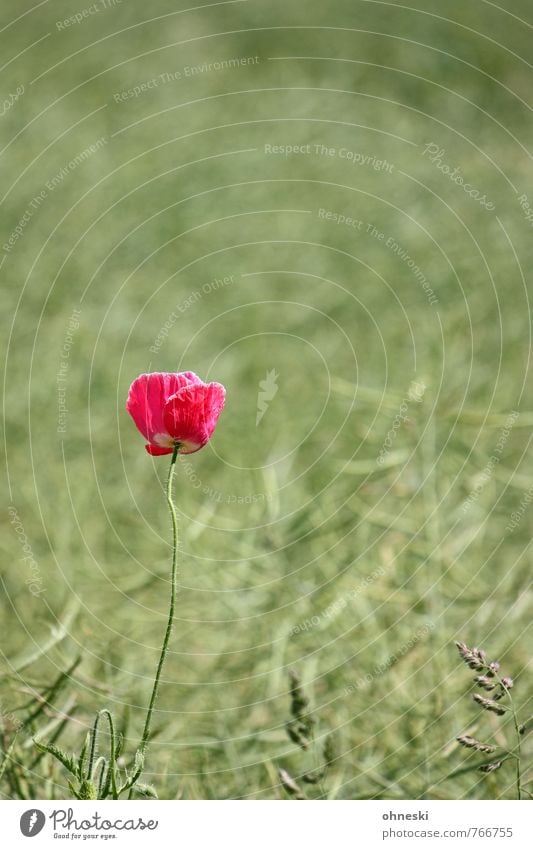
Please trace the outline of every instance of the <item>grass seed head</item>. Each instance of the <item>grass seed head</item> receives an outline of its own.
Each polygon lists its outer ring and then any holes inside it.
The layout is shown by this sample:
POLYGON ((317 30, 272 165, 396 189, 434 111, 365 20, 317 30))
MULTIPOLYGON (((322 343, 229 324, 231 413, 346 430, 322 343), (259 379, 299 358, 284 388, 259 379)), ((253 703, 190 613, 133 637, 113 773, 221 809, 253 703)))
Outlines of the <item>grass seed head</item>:
POLYGON ((491 753, 495 751, 496 747, 491 745, 485 744, 472 737, 468 735, 464 735, 456 738, 459 743, 463 746, 478 751, 486 753, 491 753))
POLYGON ((323 756, 326 766, 330 767, 336 759, 337 755, 336 747, 333 733, 329 733, 326 737, 324 741, 323 752, 323 756))
POLYGON ((297 720, 289 720, 286 724, 286 731, 290 740, 304 750, 308 749, 310 741, 308 735, 306 726, 302 726, 297 720))
POLYGON ((312 731, 315 720, 308 711, 309 699, 304 695, 299 674, 296 670, 290 669, 289 675, 291 706, 291 713, 293 718, 286 724, 286 728, 289 738, 303 749, 307 749, 312 739, 312 731))
POLYGON ((305 800, 306 798, 304 793, 297 783, 288 772, 288 771, 282 768, 278 768, 278 775, 282 785, 288 794, 293 798, 300 800, 305 800))
POLYGON ((480 706, 486 710, 494 713, 500 716, 506 714, 506 708, 502 705, 498 704, 496 700, 489 699, 481 695, 482 694, 474 693, 473 698, 480 706))
POLYGON ((476 684, 487 691, 492 690, 497 686, 496 682, 492 679, 484 675, 476 676, 474 680, 476 684))
POLYGON ((457 648, 461 657, 470 668, 477 671, 483 671, 486 667, 486 663, 485 661, 486 655, 484 651, 478 648, 471 649, 464 643, 456 641, 457 648))
POLYGON ((502 766, 503 761, 497 761, 488 764, 484 764, 479 767, 479 771, 486 773, 490 773, 498 769, 502 766))

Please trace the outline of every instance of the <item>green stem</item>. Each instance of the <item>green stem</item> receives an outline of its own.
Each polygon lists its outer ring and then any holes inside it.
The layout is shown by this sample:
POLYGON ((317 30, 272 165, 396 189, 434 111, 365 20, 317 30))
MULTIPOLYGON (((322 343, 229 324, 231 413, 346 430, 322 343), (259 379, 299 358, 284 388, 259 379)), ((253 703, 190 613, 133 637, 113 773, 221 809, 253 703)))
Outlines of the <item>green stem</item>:
MULTIPOLYGON (((102 716, 106 716, 109 724, 110 738, 110 757, 106 785, 111 784, 113 798, 117 800, 116 771, 116 736, 112 714, 106 709, 101 709, 96 715, 91 735, 88 766, 86 776, 88 781, 92 781, 94 775, 96 771, 98 762, 102 760, 100 757, 95 764, 95 759, 97 748, 97 740, 99 723, 102 716)), ((101 779, 104 776, 102 771, 101 779)))
POLYGON ((101 713, 99 710, 96 714, 91 736, 89 755, 86 777, 89 782, 92 778, 94 761, 96 752, 98 728, 101 713))
POLYGON ((166 497, 171 517, 173 534, 171 583, 171 594, 168 621, 155 678, 139 750, 143 756, 148 742, 153 711, 158 692, 161 675, 167 652, 173 624, 177 585, 177 563, 178 529, 176 512, 172 497, 172 487, 176 461, 179 449, 179 443, 175 443, 174 449, 168 474, 166 488, 166 497))
POLYGON ((109 724, 110 738, 110 753, 109 768, 105 785, 105 795, 107 795, 109 782, 111 785, 112 799, 118 799, 116 780, 116 736, 112 714, 106 708, 100 712, 106 715, 109 724))
POLYGON ((518 719, 514 703, 510 693, 502 682, 502 685, 508 697, 513 717, 513 722, 516 734, 516 777, 517 795, 518 801, 522 799, 521 765, 521 738, 518 719))
POLYGON ((513 722, 516 734, 516 750, 512 753, 516 760, 516 779, 517 795, 518 801, 522 799, 521 763, 521 738, 518 719, 514 702, 509 689, 503 682, 502 678, 497 674, 495 678, 508 698, 509 704, 513 719, 513 722))

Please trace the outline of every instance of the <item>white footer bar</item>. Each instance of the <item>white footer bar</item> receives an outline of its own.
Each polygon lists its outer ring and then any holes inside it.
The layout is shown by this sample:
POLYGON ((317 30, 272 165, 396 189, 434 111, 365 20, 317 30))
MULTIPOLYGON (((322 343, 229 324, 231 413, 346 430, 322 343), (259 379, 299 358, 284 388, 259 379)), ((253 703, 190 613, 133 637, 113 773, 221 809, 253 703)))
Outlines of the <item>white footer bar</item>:
POLYGON ((37 849, 70 845, 126 847, 181 846, 191 849, 223 849, 227 846, 233 849, 284 849, 289 846, 309 849, 373 849, 379 847, 421 849, 453 847, 504 847, 508 849, 531 849, 533 845, 532 808, 529 802, 497 801, 432 801, 410 802, 358 801, 152 801, 68 802, 37 802, 1 801, 2 845, 10 849, 21 846, 37 849))

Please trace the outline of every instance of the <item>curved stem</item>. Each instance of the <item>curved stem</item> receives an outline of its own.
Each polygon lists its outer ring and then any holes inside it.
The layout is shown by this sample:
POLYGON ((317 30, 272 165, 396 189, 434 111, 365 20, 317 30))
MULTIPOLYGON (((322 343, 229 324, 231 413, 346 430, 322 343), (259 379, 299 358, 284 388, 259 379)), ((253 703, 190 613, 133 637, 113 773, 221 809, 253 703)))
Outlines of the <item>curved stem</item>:
POLYGON ((110 754, 108 774, 107 773, 105 789, 107 795, 109 782, 111 785, 112 799, 118 799, 116 780, 116 736, 113 718, 109 710, 105 709, 100 712, 106 715, 109 724, 110 738, 110 754))
MULTIPOLYGON (((116 784, 116 736, 113 719, 112 715, 109 710, 104 708, 97 712, 92 730, 90 744, 89 758, 87 770, 87 780, 91 781, 97 769, 98 765, 104 758, 100 757, 95 761, 97 746, 97 739, 99 723, 102 716, 106 716, 109 724, 110 738, 110 756, 108 770, 105 785, 111 783, 112 793, 114 799, 118 798, 116 784)), ((102 770, 99 787, 102 785, 103 774, 104 770, 102 770)))
POLYGON ((514 702, 509 689, 505 684, 502 678, 497 675, 495 677, 508 698, 510 708, 512 715, 514 728, 516 735, 516 751, 512 753, 516 760, 516 777, 517 797, 518 801, 522 799, 521 763, 521 737, 518 719, 514 702))
POLYGON ((97 798, 100 799, 101 798, 100 793, 103 783, 104 776, 108 765, 105 756, 99 756, 96 760, 94 764, 93 772, 91 778, 93 781, 94 785, 97 789, 97 798), (96 779, 99 768, 100 770, 100 777, 97 783, 96 779))
POLYGON ((149 737, 152 715, 158 692, 161 674, 167 653, 173 624, 177 584, 177 563, 178 529, 176 512, 172 497, 172 485, 176 461, 179 449, 179 443, 175 443, 174 449, 168 474, 166 488, 166 497, 171 517, 173 534, 171 582, 171 594, 168 621, 157 669, 150 701, 139 750, 142 756, 145 751, 149 737))

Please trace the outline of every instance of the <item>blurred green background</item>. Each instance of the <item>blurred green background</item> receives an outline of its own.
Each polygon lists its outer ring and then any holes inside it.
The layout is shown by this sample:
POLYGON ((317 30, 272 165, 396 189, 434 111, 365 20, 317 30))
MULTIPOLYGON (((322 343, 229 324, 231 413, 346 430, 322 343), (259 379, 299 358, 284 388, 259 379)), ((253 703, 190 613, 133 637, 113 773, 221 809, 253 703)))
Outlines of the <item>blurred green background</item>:
MULTIPOLYGON (((276 766, 299 775, 303 756, 286 737, 289 668, 298 668, 316 716, 317 740, 333 731, 337 755, 326 784, 330 798, 512 798, 514 775, 509 763, 491 776, 457 770, 475 762, 453 740, 461 732, 505 742, 505 722, 479 710, 469 696, 471 678, 452 645, 455 638, 486 648, 515 679, 516 700, 526 718, 530 705, 532 473, 530 444, 533 413, 530 367, 531 202, 531 3, 425 2, 419 8, 371 0, 191 3, 7 2, 1 11, 1 262, 6 476, 2 536, 2 709, 4 750, 10 746, 24 705, 81 656, 57 699, 42 710, 37 725, 45 740, 58 731, 67 750, 79 748, 96 707, 111 706, 123 727, 130 756, 138 741, 167 616, 170 531, 163 490, 168 458, 150 458, 124 407, 129 384, 140 372, 190 370, 227 386, 227 404, 211 444, 180 463, 175 494, 180 516, 180 591, 171 651, 165 668, 146 773, 161 798, 283 798, 276 766)), ((21 729, 1 787, 3 797, 68 795, 65 774, 36 756, 26 727, 21 729)))

